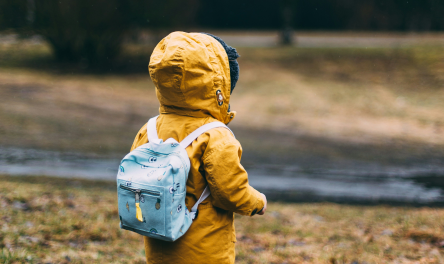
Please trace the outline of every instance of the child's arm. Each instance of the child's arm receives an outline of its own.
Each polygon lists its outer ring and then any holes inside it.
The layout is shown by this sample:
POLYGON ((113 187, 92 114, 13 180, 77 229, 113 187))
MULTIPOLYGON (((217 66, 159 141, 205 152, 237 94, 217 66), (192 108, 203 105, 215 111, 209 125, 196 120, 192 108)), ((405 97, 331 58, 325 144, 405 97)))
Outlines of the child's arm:
POLYGON ((223 128, 217 129, 219 133, 211 133, 210 139, 202 159, 207 180, 213 199, 213 205, 217 207, 244 215, 253 215, 260 212, 265 212, 265 200, 262 194, 249 185, 248 180, 248 175, 246 171, 240 163, 242 151, 241 145, 232 135, 228 130, 223 128))

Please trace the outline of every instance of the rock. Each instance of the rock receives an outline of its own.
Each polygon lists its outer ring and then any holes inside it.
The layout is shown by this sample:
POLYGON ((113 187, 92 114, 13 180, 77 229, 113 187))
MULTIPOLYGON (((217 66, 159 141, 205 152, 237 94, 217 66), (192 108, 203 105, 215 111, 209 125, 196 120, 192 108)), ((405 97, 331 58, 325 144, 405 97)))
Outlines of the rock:
POLYGON ((306 243, 302 241, 299 241, 294 239, 290 239, 288 242, 288 244, 295 246, 304 246, 306 243))
POLYGON ((284 246, 276 246, 275 249, 277 251, 282 251, 286 249, 286 247, 284 246))
POLYGON ((13 204, 13 208, 20 210, 28 210, 29 208, 27 204, 25 203, 20 202, 18 201, 14 201, 13 204))
POLYGON ((319 222, 323 222, 324 220, 324 218, 320 216, 316 215, 314 218, 315 221, 319 222))
POLYGON ((440 256, 440 254, 439 250, 435 248, 436 249, 434 249, 430 251, 430 255, 435 256, 440 256))
POLYGON ((275 218, 280 218, 281 214, 280 213, 276 211, 272 211, 271 213, 270 211, 270 215, 275 218))
POLYGON ((32 243, 36 243, 40 242, 40 239, 36 237, 28 236, 22 236, 20 237, 22 240, 29 241, 32 243))
POLYGON ((393 235, 393 231, 392 231, 388 229, 387 229, 383 231, 382 231, 381 235, 392 236, 393 235))
POLYGON ((256 252, 260 252, 266 250, 262 247, 256 247, 252 249, 254 250, 252 251, 256 252))

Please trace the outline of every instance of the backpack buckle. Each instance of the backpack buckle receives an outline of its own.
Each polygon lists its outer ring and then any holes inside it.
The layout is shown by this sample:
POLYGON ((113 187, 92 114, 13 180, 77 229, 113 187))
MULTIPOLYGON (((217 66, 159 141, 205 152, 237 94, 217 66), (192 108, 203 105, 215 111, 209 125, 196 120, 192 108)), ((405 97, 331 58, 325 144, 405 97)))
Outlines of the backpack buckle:
POLYGON ((197 212, 189 212, 191 219, 194 220, 197 218, 198 214, 198 210, 195 211, 197 212))

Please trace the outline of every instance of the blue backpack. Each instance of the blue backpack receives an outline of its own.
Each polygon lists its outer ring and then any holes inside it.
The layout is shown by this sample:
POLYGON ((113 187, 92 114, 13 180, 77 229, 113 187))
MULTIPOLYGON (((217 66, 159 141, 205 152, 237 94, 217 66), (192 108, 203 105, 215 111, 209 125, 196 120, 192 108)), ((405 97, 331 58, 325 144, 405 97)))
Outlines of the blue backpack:
POLYGON ((174 138, 169 138, 164 142, 158 138, 156 127, 157 116, 148 120, 147 129, 149 142, 135 149, 125 156, 121 162, 117 176, 118 208, 120 220, 120 227, 146 236, 167 241, 174 241, 181 237, 189 228, 198 213, 197 206, 211 194, 208 185, 190 212, 185 204, 186 184, 190 168, 190 161, 185 148, 191 144, 198 136, 213 128, 222 127, 229 128, 221 122, 214 122, 204 125, 193 132, 179 143, 174 138))

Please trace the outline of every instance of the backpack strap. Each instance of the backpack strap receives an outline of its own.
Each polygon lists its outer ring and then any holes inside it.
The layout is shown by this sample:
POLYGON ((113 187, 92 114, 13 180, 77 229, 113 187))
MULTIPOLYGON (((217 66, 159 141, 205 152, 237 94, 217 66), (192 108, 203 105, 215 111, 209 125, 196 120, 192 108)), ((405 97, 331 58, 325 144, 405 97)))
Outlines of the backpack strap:
MULTIPOLYGON (((187 137, 180 142, 180 144, 183 148, 187 148, 190 144, 202 134, 211 129, 219 127, 224 127, 230 131, 233 135, 234 137, 234 134, 226 125, 221 122, 217 121, 216 121, 204 125, 200 127, 187 136, 187 137)), ((156 123, 158 116, 156 116, 148 120, 147 127, 148 138, 149 142, 153 142, 157 143, 161 140, 158 137, 157 129, 156 127, 156 123)))
POLYGON ((187 136, 187 137, 180 142, 180 144, 183 148, 187 148, 190 144, 202 134, 211 129, 219 127, 223 127, 229 130, 233 135, 234 137, 234 134, 226 125, 221 122, 217 121, 216 121, 204 125, 200 127, 187 136))
POLYGON ((147 130, 148 138, 149 142, 158 143, 159 143, 160 140, 159 140, 157 132, 156 123, 158 116, 156 116, 150 119, 149 120, 147 124, 147 130))
MULTIPOLYGON (((229 130, 233 135, 234 137, 234 133, 224 124, 222 122, 216 121, 217 122, 212 122, 204 125, 200 127, 190 134, 183 140, 179 144, 184 148, 188 147, 188 146, 202 134, 211 129, 219 127, 223 127, 229 130)), ((200 197, 193 207, 192 208, 190 212, 191 219, 193 220, 197 217, 198 211, 197 209, 199 204, 205 200, 210 194, 210 190, 208 185, 207 185, 204 190, 200 197)))
POLYGON ((210 192, 209 186, 207 185, 204 190, 200 197, 193 207, 192 208, 190 214, 192 220, 193 220, 197 217, 198 213, 197 209, 199 204, 205 200, 211 193, 210 192))

